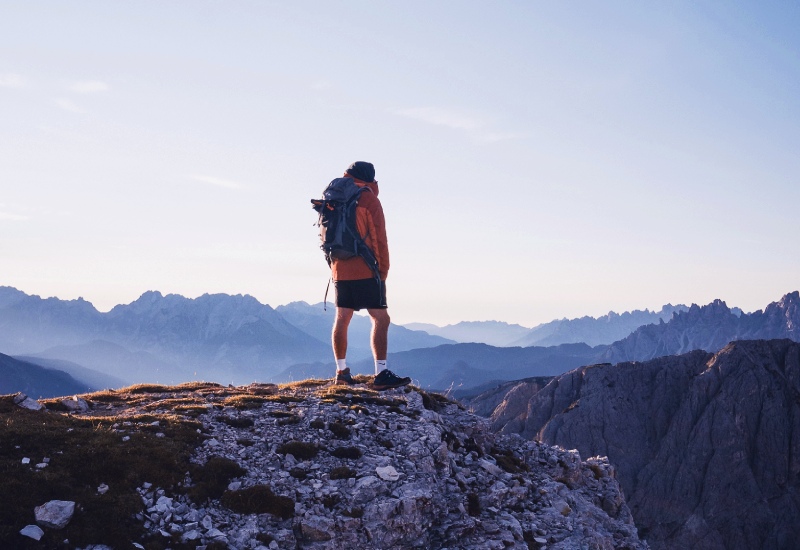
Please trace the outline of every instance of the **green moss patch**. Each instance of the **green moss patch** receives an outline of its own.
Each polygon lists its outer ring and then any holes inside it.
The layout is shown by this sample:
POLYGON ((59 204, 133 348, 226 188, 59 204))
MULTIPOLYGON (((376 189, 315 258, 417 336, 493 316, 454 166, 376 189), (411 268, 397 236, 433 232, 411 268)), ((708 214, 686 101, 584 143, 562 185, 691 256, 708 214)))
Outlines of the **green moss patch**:
POLYGON ((299 460, 308 460, 316 457, 319 451, 319 448, 316 444, 312 443, 297 441, 290 441, 279 446, 276 450, 277 453, 282 454, 290 454, 299 460))
POLYGON ((230 426, 236 428, 243 428, 252 427, 254 424, 254 419, 247 417, 236 417, 222 416, 221 421, 230 426))
POLYGON ((198 423, 178 418, 154 415, 159 421, 159 429, 166 437, 158 437, 146 431, 135 421, 124 427, 125 434, 116 432, 112 426, 121 422, 119 417, 84 418, 43 411, 32 411, 8 405, 8 400, 2 399, 0 405, 0 493, 0 548, 24 548, 32 542, 18 534, 19 530, 26 525, 35 523, 34 508, 50 500, 71 500, 77 503, 76 513, 68 526, 60 531, 48 530, 36 548, 55 548, 65 539, 69 539, 71 545, 105 544, 120 548, 128 547, 131 541, 142 540, 144 529, 133 517, 143 506, 136 488, 147 482, 168 489, 177 487, 189 466, 189 456, 199 441, 198 423), (38 470, 34 465, 46 457, 50 459, 48 466, 38 470), (110 490, 104 495, 97 494, 97 486, 107 484, 110 490), (21 464, 24 457, 30 458, 31 464, 21 464), (131 437, 128 441, 122 441, 123 435, 131 437))
POLYGON ((331 480, 343 479, 356 478, 356 471, 348 467, 338 467, 331 470, 329 476, 331 480))
POLYGON ((350 429, 344 424, 340 422, 336 421, 329 423, 328 428, 333 434, 337 439, 349 439, 351 435, 350 429))
POLYGON ((232 511, 243 514, 254 514, 269 513, 284 519, 293 518, 295 501, 288 497, 275 495, 267 485, 257 485, 249 488, 233 491, 226 491, 222 497, 221 503, 232 511))
POLYGON ((222 457, 211 457, 203 466, 193 465, 189 471, 194 484, 188 489, 187 493, 196 503, 201 504, 207 499, 213 499, 221 497, 232 479, 246 474, 246 470, 240 467, 235 461, 222 457))
POLYGON ((345 459, 358 459, 363 455, 362 451, 357 447, 338 447, 329 452, 334 457, 345 459))

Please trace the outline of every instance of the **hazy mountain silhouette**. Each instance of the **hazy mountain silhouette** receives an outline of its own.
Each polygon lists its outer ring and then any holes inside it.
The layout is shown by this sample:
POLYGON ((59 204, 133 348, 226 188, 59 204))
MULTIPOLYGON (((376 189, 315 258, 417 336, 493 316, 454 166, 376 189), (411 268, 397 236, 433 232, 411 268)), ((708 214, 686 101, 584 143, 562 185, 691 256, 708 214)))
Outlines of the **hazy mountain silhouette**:
POLYGON ((687 310, 688 306, 665 304, 660 311, 636 310, 619 314, 612 311, 606 315, 597 318, 586 316, 581 318, 556 320, 540 325, 529 330, 525 335, 514 341, 511 345, 526 346, 546 346, 582 342, 592 346, 610 344, 627 336, 640 327, 662 321, 669 321, 674 313, 687 310))
POLYGON ((46 368, 65 372, 78 381, 98 389, 116 388, 124 385, 123 380, 108 374, 84 367, 76 363, 67 360, 59 359, 52 359, 40 356, 36 357, 30 356, 15 356, 14 359, 38 365, 46 368))
MULTIPOLYGON (((211 379, 234 383, 271 380, 292 365, 331 362, 330 333, 332 318, 314 306, 296 303, 282 308, 301 328, 288 321, 276 310, 250 296, 218 294, 191 299, 178 295, 147 292, 130 304, 117 306, 107 313, 98 312, 90 303, 81 299, 69 301, 28 295, 11 287, 0 287, 0 351, 17 355, 66 361, 119 378, 125 383, 145 382, 178 383, 190 380, 211 379)), ((441 338, 399 327, 392 327, 389 332, 396 350, 448 342, 441 338)), ((351 339, 354 346, 353 360, 370 356, 368 330, 369 321, 360 317, 354 321, 354 332, 351 339)))
POLYGON ((636 310, 619 314, 612 311, 606 315, 596 318, 588 316, 572 319, 555 320, 530 328, 498 321, 466 321, 441 327, 426 323, 411 323, 404 325, 406 328, 423 331, 451 339, 459 343, 484 343, 495 346, 504 347, 555 346, 566 343, 585 343, 591 346, 610 344, 629 335, 638 328, 645 325, 670 320, 673 313, 688 310, 687 306, 666 304, 660 311, 636 310))
POLYGON ((409 329, 422 331, 460 343, 483 343, 499 347, 515 345, 514 342, 529 332, 529 328, 516 324, 511 324, 498 321, 465 321, 440 327, 436 325, 427 323, 411 323, 402 325, 409 329))
POLYGON ((94 390, 91 386, 75 379, 65 372, 53 369, 49 369, 33 363, 16 359, 0 353, 0 394, 9 394, 21 392, 35 399, 78 394, 94 390))
MULTIPOLYGON (((284 314, 250 296, 217 294, 192 299, 149 291, 130 304, 117 306, 108 313, 100 313, 84 300, 41 299, 7 287, 0 287, 0 352, 65 360, 122 379, 125 383, 146 382, 178 383, 190 380, 218 380, 236 384, 257 381, 283 381, 314 372, 330 376, 327 366, 332 363, 329 339, 329 318, 316 306, 296 302, 279 308, 284 314)), ((647 359, 698 349, 714 352, 732 340, 743 338, 799 338, 800 311, 797 291, 761 311, 740 315, 720 301, 677 312, 671 321, 642 326, 625 338, 607 346, 589 346, 583 343, 544 347, 495 347, 484 344, 452 344, 427 347, 442 341, 437 337, 399 327, 391 328, 390 368, 416 379, 425 387, 466 390, 497 381, 560 374, 583 364, 647 359)), ((348 357, 359 372, 374 372, 367 347, 367 319, 360 317, 355 320, 351 343, 355 351, 348 357)))

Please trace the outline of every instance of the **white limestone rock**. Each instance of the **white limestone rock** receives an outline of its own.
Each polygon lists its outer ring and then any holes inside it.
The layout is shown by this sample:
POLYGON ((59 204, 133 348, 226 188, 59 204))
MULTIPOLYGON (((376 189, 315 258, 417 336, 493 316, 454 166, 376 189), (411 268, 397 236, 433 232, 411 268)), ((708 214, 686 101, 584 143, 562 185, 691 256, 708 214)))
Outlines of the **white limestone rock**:
POLYGON ((42 404, 35 400, 30 398, 24 393, 20 392, 14 396, 13 402, 17 405, 23 408, 36 411, 41 410, 45 407, 42 404))
POLYGON ((401 476, 393 466, 389 465, 384 467, 377 467, 376 470, 377 476, 386 481, 397 481, 401 476))
POLYGON ((61 401, 62 405, 72 412, 84 412, 89 410, 89 406, 87 402, 83 399, 76 396, 71 397, 73 398, 66 398, 61 401))
POLYGON ((52 500, 40 506, 37 506, 34 511, 37 524, 44 527, 55 529, 61 529, 67 526, 74 513, 75 509, 75 502, 58 500, 52 500))
POLYGON ((20 530, 20 534, 29 538, 39 541, 42 537, 44 535, 44 531, 39 527, 35 525, 29 525, 20 530))

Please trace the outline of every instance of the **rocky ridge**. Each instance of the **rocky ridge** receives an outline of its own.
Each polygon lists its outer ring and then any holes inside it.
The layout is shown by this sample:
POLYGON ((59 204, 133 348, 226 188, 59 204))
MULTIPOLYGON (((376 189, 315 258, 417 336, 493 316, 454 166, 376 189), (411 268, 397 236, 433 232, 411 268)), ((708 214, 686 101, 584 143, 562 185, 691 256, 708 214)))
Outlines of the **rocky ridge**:
MULTIPOLYGON (((194 412, 199 422, 202 441, 191 455, 192 466, 180 486, 161 487, 147 482, 139 486, 141 509, 135 516, 150 535, 133 542, 143 548, 221 548, 244 549, 308 548, 426 548, 497 549, 648 548, 639 539, 612 466, 603 458, 581 459, 580 453, 491 432, 487 422, 440 396, 411 389, 377 393, 365 386, 333 387, 322 381, 309 381, 288 386, 258 385, 237 388, 216 386, 143 390, 130 402, 90 396, 69 400, 73 417, 114 416, 113 432, 123 446, 138 424, 124 421, 146 411, 148 415, 194 412)), ((57 400, 44 403, 50 408, 61 409, 57 400)), ((161 431, 157 420, 147 427, 161 431)))
POLYGON ((664 357, 641 363, 631 362, 585 366, 553 379, 543 388, 525 381, 510 388, 491 416, 493 430, 579 450, 584 456, 605 455, 618 470, 620 480, 641 536, 654 548, 696 548, 730 550, 795 548, 800 536, 800 446, 800 344, 786 339, 732 342, 716 354, 698 350, 679 356, 664 357))

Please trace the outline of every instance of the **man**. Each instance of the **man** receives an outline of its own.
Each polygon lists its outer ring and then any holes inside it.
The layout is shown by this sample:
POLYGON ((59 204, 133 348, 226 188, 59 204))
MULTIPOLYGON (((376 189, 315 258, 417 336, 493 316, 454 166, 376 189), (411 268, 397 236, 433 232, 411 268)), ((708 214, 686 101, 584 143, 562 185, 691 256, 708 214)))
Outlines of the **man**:
POLYGON ((332 332, 332 346, 337 365, 335 384, 351 385, 355 383, 346 364, 349 324, 355 311, 366 309, 372 321, 371 346, 375 362, 376 376, 372 386, 379 391, 409 385, 411 378, 397 376, 386 368, 390 319, 387 309, 385 282, 389 272, 389 255, 383 210, 378 197, 378 183, 375 179, 375 170, 372 163, 359 161, 349 165, 343 176, 352 178, 359 187, 367 187, 361 194, 356 209, 356 217, 358 232, 375 256, 378 266, 379 280, 362 257, 358 256, 343 260, 333 260, 331 267, 336 293, 336 315, 332 332))

